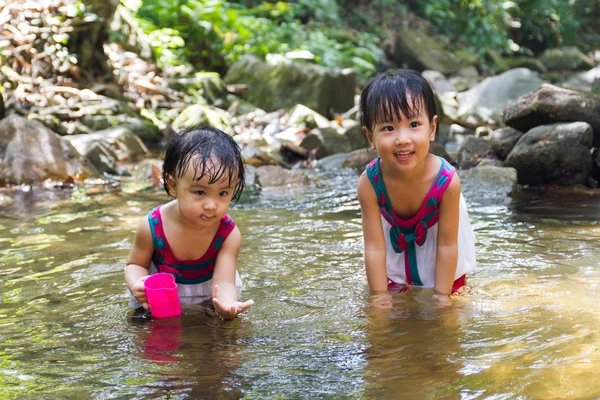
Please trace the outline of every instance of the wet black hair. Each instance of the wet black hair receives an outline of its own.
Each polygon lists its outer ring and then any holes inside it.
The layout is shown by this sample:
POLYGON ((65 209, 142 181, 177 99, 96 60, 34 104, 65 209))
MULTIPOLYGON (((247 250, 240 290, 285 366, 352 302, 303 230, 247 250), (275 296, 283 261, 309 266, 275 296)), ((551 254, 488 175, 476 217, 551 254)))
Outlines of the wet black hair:
POLYGON ((361 126, 371 131, 376 124, 393 121, 402 121, 401 113, 409 117, 415 115, 423 107, 430 121, 438 114, 435 95, 431 85, 419 72, 405 69, 398 69, 381 74, 369 81, 362 90, 360 95, 359 116, 361 126), (408 98, 410 95, 410 103, 408 98))
POLYGON ((170 138, 167 145, 163 166, 163 185, 166 192, 171 196, 167 182, 169 177, 176 179, 183 177, 190 166, 195 170, 194 180, 198 180, 206 174, 210 175, 209 184, 218 182, 227 177, 230 186, 235 178, 234 190, 232 198, 233 203, 238 202, 245 185, 245 171, 240 147, 230 135, 214 127, 205 125, 200 125, 192 128, 177 130, 170 138))

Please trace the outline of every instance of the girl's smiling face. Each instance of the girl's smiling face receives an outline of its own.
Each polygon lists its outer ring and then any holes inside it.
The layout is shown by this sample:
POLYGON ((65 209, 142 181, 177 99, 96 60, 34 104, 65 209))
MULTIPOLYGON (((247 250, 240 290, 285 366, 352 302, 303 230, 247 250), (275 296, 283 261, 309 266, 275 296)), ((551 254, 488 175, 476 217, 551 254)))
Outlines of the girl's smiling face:
POLYGON ((191 223, 200 227, 206 227, 216 223, 218 224, 228 211, 230 207, 236 183, 236 179, 232 179, 226 174, 222 175, 218 181, 212 182, 212 173, 219 170, 219 164, 212 163, 210 170, 206 171, 204 175, 199 177, 191 162, 185 173, 182 177, 176 179, 169 177, 169 188, 172 195, 177 198, 179 211, 183 219, 191 223))
POLYGON ((384 167, 408 171, 412 170, 423 163, 429 152, 429 145, 435 138, 438 120, 438 116, 429 117, 424 110, 423 106, 417 102, 411 110, 410 115, 405 115, 402 111, 398 111, 398 118, 388 121, 376 121, 371 130, 363 126, 364 132, 371 146, 378 154, 384 167))

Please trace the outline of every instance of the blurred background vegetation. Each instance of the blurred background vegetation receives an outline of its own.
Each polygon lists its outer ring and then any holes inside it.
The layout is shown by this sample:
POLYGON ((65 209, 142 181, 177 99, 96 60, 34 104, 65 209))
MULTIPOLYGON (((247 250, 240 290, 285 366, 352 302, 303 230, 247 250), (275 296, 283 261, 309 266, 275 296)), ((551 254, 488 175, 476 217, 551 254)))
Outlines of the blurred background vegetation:
POLYGON ((491 50, 502 56, 534 56, 549 48, 576 44, 583 51, 598 49, 600 42, 600 2, 596 0, 403 0, 303 0, 284 2, 249 0, 124 0, 124 5, 133 11, 143 30, 149 35, 153 52, 160 67, 190 65, 196 70, 201 69, 223 73, 229 63, 248 53, 263 57, 267 55, 302 51, 303 56, 318 64, 335 68, 353 67, 362 82, 382 68, 388 33, 399 27, 408 28, 418 27, 438 35, 445 41, 474 55, 483 70, 491 63, 486 54, 491 50))

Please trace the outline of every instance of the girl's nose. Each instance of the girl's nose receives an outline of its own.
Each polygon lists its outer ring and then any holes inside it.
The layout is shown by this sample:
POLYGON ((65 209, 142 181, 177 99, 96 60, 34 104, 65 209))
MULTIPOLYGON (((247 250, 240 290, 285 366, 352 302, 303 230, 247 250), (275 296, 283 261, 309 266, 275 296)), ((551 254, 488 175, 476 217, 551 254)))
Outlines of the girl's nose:
POLYGON ((211 210, 217 209, 216 208, 216 202, 210 199, 207 199, 204 203, 204 209, 211 210))
POLYGON ((395 138, 395 143, 398 144, 403 144, 408 142, 409 140, 409 135, 405 132, 402 130, 398 130, 396 135, 395 138))

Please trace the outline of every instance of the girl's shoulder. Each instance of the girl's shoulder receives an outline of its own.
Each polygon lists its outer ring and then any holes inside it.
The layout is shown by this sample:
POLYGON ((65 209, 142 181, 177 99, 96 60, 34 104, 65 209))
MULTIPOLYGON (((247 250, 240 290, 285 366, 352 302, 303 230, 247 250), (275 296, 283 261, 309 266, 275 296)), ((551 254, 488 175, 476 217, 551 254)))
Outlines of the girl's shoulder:
POLYGON ((431 158, 429 164, 426 174, 432 177, 434 182, 442 179, 444 180, 452 178, 455 174, 456 170, 450 163, 442 157, 430 154, 431 158))

